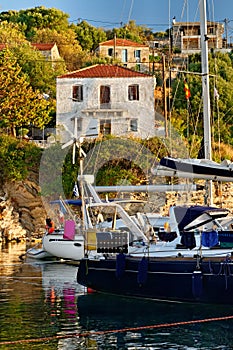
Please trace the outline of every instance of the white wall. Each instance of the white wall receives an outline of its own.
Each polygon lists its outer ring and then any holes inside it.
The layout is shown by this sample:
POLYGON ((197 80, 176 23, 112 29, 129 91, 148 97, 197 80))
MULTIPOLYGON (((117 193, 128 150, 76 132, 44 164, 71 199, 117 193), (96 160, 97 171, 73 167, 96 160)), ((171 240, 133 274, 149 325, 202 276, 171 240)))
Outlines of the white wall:
POLYGON ((112 134, 120 135, 129 133, 129 120, 133 118, 138 118, 138 132, 130 133, 143 138, 153 136, 155 132, 154 125, 154 92, 155 82, 154 77, 117 78, 57 78, 57 126, 58 134, 61 138, 61 142, 66 142, 71 136, 60 125, 65 125, 72 133, 74 129, 74 123, 71 119, 75 117, 83 119, 82 127, 86 130, 90 124, 93 126, 98 125, 98 118, 105 119, 111 119, 112 123, 112 134), (111 90, 111 104, 107 114, 105 109, 100 109, 99 97, 100 85, 109 85, 111 90), (72 87, 76 84, 83 84, 83 102, 76 102, 72 100, 72 87), (139 84, 139 101, 128 101, 128 86, 132 84, 139 84), (96 118, 87 114, 88 111, 92 112, 96 110, 96 118), (113 115, 114 112, 121 111, 122 116, 113 115))

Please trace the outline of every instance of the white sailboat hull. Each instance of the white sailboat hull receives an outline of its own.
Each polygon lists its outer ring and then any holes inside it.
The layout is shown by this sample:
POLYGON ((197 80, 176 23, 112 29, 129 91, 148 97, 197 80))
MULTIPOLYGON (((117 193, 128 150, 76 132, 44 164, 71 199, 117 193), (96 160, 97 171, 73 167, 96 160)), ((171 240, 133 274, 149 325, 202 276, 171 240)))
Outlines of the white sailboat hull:
POLYGON ((42 241, 44 250, 48 252, 52 255, 59 258, 71 260, 79 260, 83 258, 84 256, 84 239, 83 235, 79 234, 76 234, 73 240, 69 240, 64 238, 62 233, 55 233, 57 232, 50 234, 45 234, 42 241))

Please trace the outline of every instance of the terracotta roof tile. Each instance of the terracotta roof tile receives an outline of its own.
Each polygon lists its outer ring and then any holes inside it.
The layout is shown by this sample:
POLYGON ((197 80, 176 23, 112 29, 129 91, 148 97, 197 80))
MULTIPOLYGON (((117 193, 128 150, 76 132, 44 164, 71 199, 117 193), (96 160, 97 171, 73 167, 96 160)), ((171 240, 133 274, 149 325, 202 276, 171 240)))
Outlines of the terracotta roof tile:
POLYGON ((116 43, 116 46, 120 46, 141 47, 147 47, 146 45, 136 42, 134 42, 130 40, 117 38, 114 44, 114 39, 113 39, 103 42, 100 43, 99 46, 114 46, 116 43))
POLYGON ((57 78, 112 78, 121 77, 125 78, 132 77, 151 77, 151 75, 145 73, 134 71, 130 69, 116 65, 109 65, 99 64, 101 65, 96 65, 88 67, 72 72, 60 76, 57 78))
POLYGON ((46 51, 51 50, 54 46, 56 44, 52 43, 53 44, 49 43, 47 44, 41 43, 32 43, 31 45, 41 51, 46 51))

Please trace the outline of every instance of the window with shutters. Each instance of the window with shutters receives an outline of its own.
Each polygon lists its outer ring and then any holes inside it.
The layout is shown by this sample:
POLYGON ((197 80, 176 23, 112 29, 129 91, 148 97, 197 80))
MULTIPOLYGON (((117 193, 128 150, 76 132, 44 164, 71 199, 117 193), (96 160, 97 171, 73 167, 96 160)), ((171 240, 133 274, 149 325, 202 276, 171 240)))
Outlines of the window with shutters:
POLYGON ((128 53, 127 49, 123 49, 122 52, 122 62, 124 63, 128 62, 128 53))
POLYGON ((134 56, 136 60, 136 62, 141 62, 141 50, 135 50, 134 52, 134 56))
POLYGON ((72 98, 74 102, 79 102, 83 101, 83 85, 74 85, 73 88, 72 98))
POLYGON ((103 108, 109 108, 110 106, 110 86, 100 86, 100 107, 103 108))
POLYGON ((139 85, 135 84, 133 85, 129 85, 128 88, 128 98, 130 101, 137 100, 138 102, 139 98, 139 85))

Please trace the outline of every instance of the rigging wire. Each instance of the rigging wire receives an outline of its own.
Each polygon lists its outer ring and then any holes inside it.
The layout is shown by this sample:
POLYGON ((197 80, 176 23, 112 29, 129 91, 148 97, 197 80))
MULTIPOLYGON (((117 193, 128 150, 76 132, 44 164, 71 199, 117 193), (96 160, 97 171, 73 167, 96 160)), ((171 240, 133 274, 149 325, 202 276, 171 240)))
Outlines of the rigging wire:
MULTIPOLYGON (((212 96, 213 100, 212 119, 212 130, 217 129, 218 141, 218 155, 221 160, 221 140, 220 123, 220 119, 218 95, 218 83, 217 79, 218 73, 218 64, 216 55, 214 53, 214 67, 213 86, 213 94, 212 96), (217 127, 215 127, 215 119, 214 117, 216 111, 217 117, 217 127)), ((207 2, 208 8, 207 6, 208 11, 208 15, 210 19, 211 22, 214 22, 214 5, 213 0, 209 0, 209 2, 207 2), (210 17, 210 12, 212 13, 212 17, 210 17)), ((212 136, 213 142, 214 140, 214 132, 212 136)))
POLYGON ((123 16, 125 9, 126 5, 126 1, 128 0, 124 0, 124 3, 123 4, 121 13, 120 18, 120 23, 123 23, 123 16))
POLYGON ((131 0, 131 4, 128 17, 128 23, 129 23, 131 16, 134 4, 134 0, 131 0))

